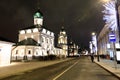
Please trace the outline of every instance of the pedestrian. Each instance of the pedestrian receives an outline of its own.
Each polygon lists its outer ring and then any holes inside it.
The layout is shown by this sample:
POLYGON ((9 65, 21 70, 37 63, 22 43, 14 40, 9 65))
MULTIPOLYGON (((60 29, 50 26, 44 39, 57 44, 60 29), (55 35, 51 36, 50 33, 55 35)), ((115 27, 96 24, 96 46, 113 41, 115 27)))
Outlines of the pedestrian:
POLYGON ((94 53, 92 53, 91 56, 91 61, 94 62, 94 53))

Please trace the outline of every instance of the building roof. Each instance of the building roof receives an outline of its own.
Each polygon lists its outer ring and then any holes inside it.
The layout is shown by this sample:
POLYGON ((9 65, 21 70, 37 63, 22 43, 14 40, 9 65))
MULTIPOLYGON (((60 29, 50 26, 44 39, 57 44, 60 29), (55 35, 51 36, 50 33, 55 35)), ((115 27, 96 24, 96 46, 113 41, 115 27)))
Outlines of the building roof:
POLYGON ((65 31, 64 26, 62 26, 61 30, 62 32, 65 31))
POLYGON ((35 42, 35 40, 31 38, 26 38, 28 39, 25 39, 17 43, 17 45, 31 45, 38 46, 40 44, 38 44, 36 40, 35 42))
POLYGON ((34 15, 34 18, 42 18, 43 20, 43 15, 41 11, 39 10, 37 10, 34 15))
MULTIPOLYGON (((33 25, 25 28, 23 28, 19 30, 24 30, 36 28, 40 28, 36 26, 38 25, 33 25)), ((45 26, 40 26, 43 27, 45 26)))

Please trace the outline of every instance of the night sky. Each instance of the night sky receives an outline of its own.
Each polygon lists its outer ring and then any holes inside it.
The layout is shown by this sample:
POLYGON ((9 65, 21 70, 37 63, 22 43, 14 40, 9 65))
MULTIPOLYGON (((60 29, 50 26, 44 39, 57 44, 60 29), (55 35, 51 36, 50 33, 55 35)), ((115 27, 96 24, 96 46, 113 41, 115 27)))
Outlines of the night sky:
POLYGON ((62 26, 64 26, 66 31, 68 35, 68 38, 73 40, 76 44, 80 45, 89 46, 88 42, 90 41, 91 33, 91 32, 96 31, 98 35, 100 31, 103 28, 104 22, 102 19, 103 14, 101 12, 103 9, 102 2, 101 4, 100 0, 38 0, 0 0, 0 37, 3 37, 14 42, 17 42, 18 40, 18 31, 21 29, 26 28, 33 25, 33 16, 34 12, 38 10, 38 5, 40 9, 40 10, 43 14, 44 20, 44 27, 49 30, 55 33, 56 38, 57 40, 57 36, 62 26))

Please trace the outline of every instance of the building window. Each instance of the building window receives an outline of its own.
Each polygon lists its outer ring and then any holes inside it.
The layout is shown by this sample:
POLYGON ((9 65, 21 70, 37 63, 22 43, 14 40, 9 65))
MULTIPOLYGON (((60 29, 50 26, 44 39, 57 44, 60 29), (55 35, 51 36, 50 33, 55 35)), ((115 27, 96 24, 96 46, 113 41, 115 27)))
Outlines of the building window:
POLYGON ((52 39, 50 39, 50 43, 52 44, 52 39))
POLYGON ((32 32, 38 32, 38 29, 36 28, 32 30, 34 31, 32 32))
POLYGON ((32 33, 33 32, 29 29, 25 31, 28 33, 32 33))
POLYGON ((18 54, 18 50, 16 50, 16 56, 18 54))
POLYGON ((21 33, 19 34, 25 34, 25 31, 23 30, 19 32, 21 33))
POLYGON ((44 42, 44 38, 42 36, 41 38, 41 42, 44 42))
POLYGON ((47 39, 47 43, 49 43, 49 39, 47 39))
POLYGON ((29 56, 31 53, 30 49, 28 52, 29 56))
POLYGON ((38 52, 36 52, 36 55, 38 55, 38 52))

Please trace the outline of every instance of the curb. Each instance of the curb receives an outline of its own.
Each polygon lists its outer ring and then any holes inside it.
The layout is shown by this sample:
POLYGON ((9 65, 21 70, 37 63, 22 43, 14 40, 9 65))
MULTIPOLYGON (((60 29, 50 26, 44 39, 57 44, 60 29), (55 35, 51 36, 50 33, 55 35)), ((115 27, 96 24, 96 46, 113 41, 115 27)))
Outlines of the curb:
POLYGON ((119 75, 114 73, 115 72, 110 71, 109 69, 104 66, 100 64, 98 63, 100 62, 95 61, 94 62, 102 68, 110 73, 119 79, 120 79, 120 76, 119 75))

